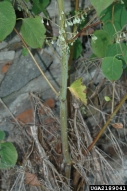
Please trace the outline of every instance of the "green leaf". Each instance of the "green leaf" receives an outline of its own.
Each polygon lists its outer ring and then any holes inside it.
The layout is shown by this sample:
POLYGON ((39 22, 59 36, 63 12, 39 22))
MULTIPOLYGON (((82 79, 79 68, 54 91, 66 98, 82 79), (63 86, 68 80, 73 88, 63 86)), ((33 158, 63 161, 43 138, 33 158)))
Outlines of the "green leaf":
POLYGON ((5 2, 0 2, 0 41, 3 41, 12 31, 15 25, 16 21, 16 17, 14 9, 10 2, 4 1, 5 2))
POLYGON ((117 44, 119 43, 115 43, 113 44, 108 46, 106 52, 105 56, 107 57, 116 56, 116 58, 120 59, 118 60, 123 60, 123 58, 127 65, 127 45, 125 43, 121 43, 117 44))
POLYGON ((112 38, 114 38, 116 33, 119 31, 121 31, 123 27, 127 22, 127 12, 124 5, 120 4, 115 4, 117 5, 112 5, 110 6, 100 14, 102 15, 101 20, 102 20, 104 25, 103 28, 110 36, 112 38))
POLYGON ((101 12, 105 9, 111 4, 112 4, 114 0, 104 0, 106 1, 102 0, 90 0, 92 5, 93 5, 96 10, 98 15, 100 15, 101 12))
POLYGON ((40 3, 43 4, 43 5, 45 8, 49 5, 50 1, 51 0, 39 0, 40 3))
POLYGON ((24 57, 28 55, 29 53, 27 49, 28 48, 23 47, 22 52, 22 54, 24 57))
POLYGON ((46 17, 48 17, 48 14, 45 8, 46 8, 49 3, 49 0, 43 1, 42 3, 38 0, 33 0, 33 5, 32 10, 34 13, 36 15, 42 12, 43 12, 46 17))
POLYGON ((41 23, 41 18, 38 16, 34 18, 31 18, 23 19, 23 23, 21 27, 21 32, 23 37, 25 41, 30 47, 35 48, 41 48, 45 38, 45 37, 44 33, 45 35, 46 30, 42 22, 41 23))
POLYGON ((0 130, 0 141, 3 140, 4 140, 5 136, 5 132, 0 130))
POLYGON ((101 68, 103 73, 106 78, 112 81, 118 80, 121 76, 123 71, 122 66, 122 61, 119 60, 114 57, 105 57, 102 62, 102 64, 101 68))
POLYGON ((104 98, 106 102, 107 100, 107 102, 111 100, 110 97, 106 96, 104 98))
POLYGON ((73 95, 78 99, 81 101, 86 105, 87 104, 86 93, 86 86, 84 85, 82 85, 82 78, 80 78, 78 79, 72 83, 70 87, 68 87, 68 88, 73 95))
POLYGON ((12 167, 15 165, 18 157, 17 152, 13 144, 9 142, 4 142, 6 143, 0 143, 0 157, 1 155, 0 160, 0 169, 4 169, 12 167))
POLYGON ((81 55, 82 51, 82 45, 80 40, 78 38, 74 43, 74 48, 73 59, 76 59, 81 55))
POLYGON ((127 9, 127 0, 123 0, 125 6, 127 9))
POLYGON ((96 30, 93 35, 94 38, 92 38, 91 45, 92 45, 92 49, 95 55, 101 58, 105 56, 106 48, 107 50, 108 45, 112 43, 112 42, 107 32, 106 32, 102 30, 96 30), (96 36, 96 40, 95 38, 96 36))

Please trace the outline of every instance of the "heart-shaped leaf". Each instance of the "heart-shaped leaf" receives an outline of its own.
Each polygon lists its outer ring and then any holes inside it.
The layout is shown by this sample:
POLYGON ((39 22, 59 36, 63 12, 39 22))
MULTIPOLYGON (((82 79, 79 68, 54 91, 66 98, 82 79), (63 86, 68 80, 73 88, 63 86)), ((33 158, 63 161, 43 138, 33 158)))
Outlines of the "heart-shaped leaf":
POLYGON ((21 27, 21 32, 23 37, 25 41, 30 47, 35 48, 41 48, 45 38, 45 34, 46 30, 43 23, 41 22, 41 18, 38 16, 34 18, 31 18, 23 19, 23 23, 21 27))

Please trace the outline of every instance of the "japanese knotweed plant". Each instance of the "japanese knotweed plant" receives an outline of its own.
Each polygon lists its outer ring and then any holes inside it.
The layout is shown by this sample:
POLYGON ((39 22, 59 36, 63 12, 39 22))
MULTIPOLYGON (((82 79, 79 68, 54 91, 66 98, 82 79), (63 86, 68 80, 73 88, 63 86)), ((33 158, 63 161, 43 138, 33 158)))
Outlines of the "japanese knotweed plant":
MULTIPOLYGON (((0 2, 0 24, 1 22, 0 31, 0 41, 4 40, 12 31, 14 29, 24 43, 24 47, 28 50, 23 50, 23 55, 25 55, 28 51, 43 76, 50 86, 54 92, 59 98, 60 102, 60 111, 61 131, 61 135, 63 150, 65 173, 66 177, 70 178, 70 168, 71 162, 68 144, 67 113, 67 90, 68 68, 68 57, 69 59, 70 46, 72 46, 72 43, 67 43, 67 35, 66 26, 68 26, 79 23, 80 19, 78 17, 78 13, 73 22, 66 19, 64 8, 64 1, 59 0, 57 1, 59 12, 59 36, 57 39, 57 45, 59 46, 61 58, 61 88, 58 93, 48 80, 44 74, 40 67, 34 58, 28 47, 34 48, 42 48, 43 43, 47 40, 45 35, 46 31, 44 24, 44 19, 46 16, 48 24, 48 17, 47 12, 45 8, 49 3, 49 1, 43 1, 43 3, 38 0, 33 0, 32 9, 33 14, 29 15, 29 10, 22 6, 23 1, 18 1, 18 9, 22 9, 28 13, 28 18, 19 18, 23 21, 20 30, 21 36, 18 31, 14 28, 16 23, 16 17, 15 10, 13 6, 13 2, 8 1, 4 1, 0 2), (37 15, 41 12, 43 12, 44 18, 37 15)), ((69 87, 70 91, 78 97, 86 104, 85 90, 85 86, 82 86, 82 79, 79 79, 69 87), (79 96, 78 94, 79 91, 79 96)), ((79 51, 81 54, 81 44, 79 40, 74 43, 79 46, 79 51)), ((75 52, 75 58, 78 58, 77 52, 75 52)), ((53 43, 53 38, 50 42, 53 43)), ((82 21, 84 18, 82 15, 82 21)), ((70 37, 73 38, 73 36, 70 37)))
MULTIPOLYGON (((82 47, 79 38, 80 34, 85 31, 88 27, 85 19, 87 15, 88 7, 87 11, 79 9, 79 0, 75 0, 75 9, 71 17, 69 19, 64 8, 64 0, 57 0, 56 2, 58 6, 59 14, 59 23, 57 23, 59 26, 59 35, 56 39, 57 39, 57 43, 56 43, 60 50, 61 72, 61 87, 59 91, 56 91, 55 89, 46 77, 30 51, 28 47, 35 48, 42 48, 43 44, 47 41, 46 33, 46 29, 44 23, 44 19, 47 19, 47 24, 50 20, 46 8, 50 2, 49 0, 33 0, 31 1, 27 0, 21 1, 23 0, 17 0, 18 9, 23 11, 27 14, 26 18, 21 18, 22 24, 20 31, 15 30, 16 18, 15 10, 13 6, 16 1, 3 0, 5 1, 0 2, 0 41, 2 41, 12 32, 13 28, 20 37, 23 42, 24 46, 27 50, 31 56, 39 70, 54 92, 58 97, 60 101, 60 111, 61 131, 62 147, 64 159, 63 163, 65 168, 65 174, 67 178, 70 178, 71 162, 71 158, 69 150, 68 141, 68 125, 67 121, 68 117, 68 113, 67 109, 68 107, 67 92, 67 88, 78 99, 83 102, 84 105, 87 104, 86 95, 86 87, 82 83, 82 79, 80 78, 78 79, 70 85, 69 76, 69 71, 72 59, 77 59, 80 55, 82 51, 82 47), (66 34, 70 34, 69 27, 73 30, 70 36, 66 34), (31 8, 27 7, 27 3, 31 3, 31 8), (40 16, 40 13, 43 13, 43 16, 40 16)), ((97 17, 100 19, 99 24, 103 23, 100 30, 96 30, 92 36, 91 44, 94 56, 98 57, 102 59, 102 66, 101 66, 103 74, 107 78, 112 81, 118 80, 122 74, 124 68, 126 68, 127 56, 127 48, 125 43, 126 39, 126 25, 127 21, 126 0, 120 1, 106 0, 108 1, 98 0, 91 0, 91 7, 95 9, 97 13, 97 17)), ((51 37, 51 40, 47 42, 54 44, 54 38, 51 37)), ((90 26, 97 26, 94 23, 90 26)), ((27 54, 24 51, 23 54, 27 54)))

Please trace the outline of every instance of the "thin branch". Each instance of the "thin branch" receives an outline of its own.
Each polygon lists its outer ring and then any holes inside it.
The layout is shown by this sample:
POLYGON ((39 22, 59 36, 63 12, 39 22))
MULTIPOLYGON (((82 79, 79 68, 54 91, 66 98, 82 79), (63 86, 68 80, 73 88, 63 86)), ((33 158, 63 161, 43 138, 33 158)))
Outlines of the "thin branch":
POLYGON ((119 104, 114 111, 110 116, 109 118, 103 127, 93 141, 89 146, 87 149, 87 151, 83 152, 86 156, 87 152, 89 152, 94 146, 101 136, 105 130, 106 128, 109 124, 111 120, 117 112, 121 107, 123 103, 124 103, 127 98, 127 93, 120 102, 119 104))
POLYGON ((24 40, 17 30, 18 29, 14 28, 15 31, 20 38, 24 45, 28 51, 31 57, 39 70, 42 75, 49 85, 56 95, 59 96, 59 94, 52 85, 48 79, 45 75, 44 73, 35 59, 33 55, 26 44, 24 40))
POLYGON ((0 101, 5 108, 6 108, 10 115, 20 128, 22 128, 19 122, 18 121, 9 109, 5 104, 1 98, 0 97, 0 101))

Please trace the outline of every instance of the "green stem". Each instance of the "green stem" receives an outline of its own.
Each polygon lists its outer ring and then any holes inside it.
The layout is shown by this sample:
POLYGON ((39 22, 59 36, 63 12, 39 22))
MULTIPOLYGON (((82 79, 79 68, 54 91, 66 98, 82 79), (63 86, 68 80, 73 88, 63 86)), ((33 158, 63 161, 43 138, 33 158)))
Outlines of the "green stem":
POLYGON ((60 99, 60 114, 61 130, 62 148, 63 152, 65 168, 65 175, 69 180, 70 178, 71 160, 70 157, 68 142, 67 124, 67 102, 66 98, 67 94, 67 88, 68 70, 68 45, 66 45, 66 40, 65 23, 64 6, 64 1, 62 0, 57 0, 58 4, 59 13, 60 23, 60 31, 61 31, 59 39, 60 40, 61 58, 61 82, 60 99))

